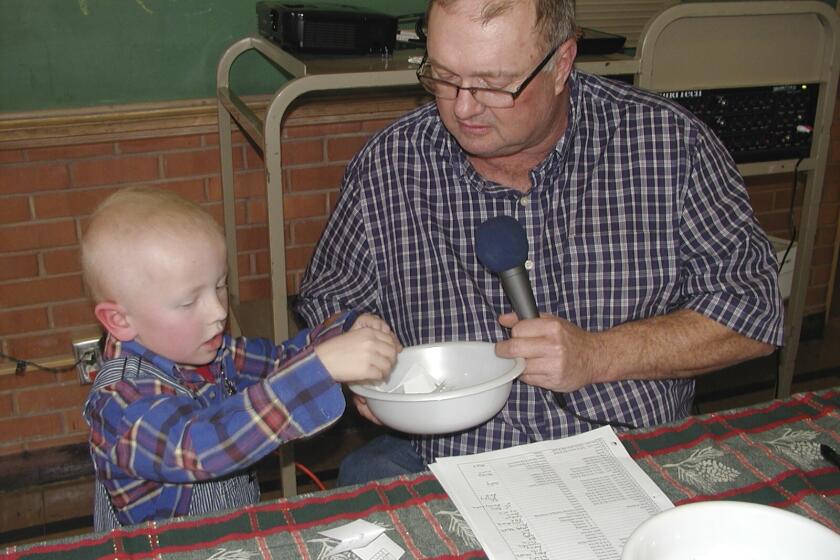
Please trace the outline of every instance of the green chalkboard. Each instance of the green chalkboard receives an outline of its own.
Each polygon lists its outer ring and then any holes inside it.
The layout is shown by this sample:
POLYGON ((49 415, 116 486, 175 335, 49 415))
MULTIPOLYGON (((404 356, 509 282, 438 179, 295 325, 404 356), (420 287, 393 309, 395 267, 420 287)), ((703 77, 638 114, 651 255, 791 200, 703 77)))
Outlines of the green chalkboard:
MULTIPOLYGON (((215 96, 215 74, 219 57, 229 45, 239 38, 256 33, 256 0, 0 0, 0 113, 211 97, 215 96)), ((233 67, 232 82, 242 94, 271 92, 282 84, 283 79, 258 53, 248 52, 233 67)), ((425 0, 341 0, 340 3, 398 15, 417 13, 425 9, 425 0)), ((294 1, 299 4, 318 2, 294 1)))

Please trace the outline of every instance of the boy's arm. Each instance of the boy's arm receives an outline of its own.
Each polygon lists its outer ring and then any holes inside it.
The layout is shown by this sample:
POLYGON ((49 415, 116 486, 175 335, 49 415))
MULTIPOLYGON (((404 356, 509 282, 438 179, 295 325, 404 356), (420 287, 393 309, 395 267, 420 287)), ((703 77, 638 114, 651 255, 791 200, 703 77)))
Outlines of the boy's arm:
POLYGON ((303 329, 292 338, 277 345, 266 339, 250 339, 242 337, 234 339, 230 342, 230 356, 225 359, 228 377, 240 391, 261 380, 279 369, 287 368, 308 354, 305 350, 311 349, 315 345, 337 336, 350 329, 360 314, 355 310, 335 314, 312 329, 303 329))
MULTIPOLYGON (((92 392, 84 411, 91 428, 91 450, 99 472, 157 482, 186 483, 219 477, 248 467, 286 441, 313 434, 335 422, 343 413, 345 404, 340 386, 334 382, 312 349, 308 348, 297 355, 295 360, 265 379, 226 399, 207 406, 154 377, 118 381, 98 388, 92 392)), ((207 386, 206 391, 218 390, 216 386, 207 386)))

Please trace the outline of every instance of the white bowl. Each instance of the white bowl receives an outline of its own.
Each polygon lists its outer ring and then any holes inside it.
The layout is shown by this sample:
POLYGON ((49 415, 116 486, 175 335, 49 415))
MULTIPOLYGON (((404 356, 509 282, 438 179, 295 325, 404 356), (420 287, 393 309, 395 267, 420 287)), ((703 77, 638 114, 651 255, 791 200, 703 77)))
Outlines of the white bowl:
POLYGON ((789 560, 803 558, 810 560, 840 560, 840 535, 828 528, 804 516, 775 507, 735 501, 709 501, 682 505, 662 512, 642 523, 630 536, 623 550, 621 560, 789 560))
POLYGON ((350 390, 366 399, 370 410, 387 426, 403 432, 417 434, 439 434, 461 431, 481 424, 496 414, 504 405, 509 395, 513 380, 524 370, 525 362, 520 358, 512 359, 500 358, 495 355, 493 342, 448 342, 407 347, 399 355, 395 366, 386 382, 378 385, 362 384, 349 384, 350 390))

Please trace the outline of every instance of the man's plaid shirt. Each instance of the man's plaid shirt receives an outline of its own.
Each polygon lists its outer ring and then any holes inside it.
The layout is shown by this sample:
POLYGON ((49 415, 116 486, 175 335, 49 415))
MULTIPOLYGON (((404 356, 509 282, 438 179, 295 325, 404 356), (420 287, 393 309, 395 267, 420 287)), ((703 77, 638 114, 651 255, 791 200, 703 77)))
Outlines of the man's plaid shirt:
MULTIPOLYGON (((382 315, 406 346, 439 341, 470 340, 496 341, 508 335, 497 323, 498 314, 511 310, 498 279, 476 259, 474 231, 487 218, 504 215, 516 218, 528 234, 531 281, 539 310, 568 320, 588 331, 602 331, 620 324, 684 309, 694 310, 750 338, 779 346, 782 340, 782 308, 774 256, 768 240, 755 219, 743 181, 724 146, 698 119, 665 98, 602 78, 574 71, 570 79, 569 127, 545 160, 531 171, 532 189, 526 194, 483 180, 443 125, 433 103, 416 110, 376 135, 348 166, 341 196, 303 281, 298 309, 311 324, 342 308, 358 307, 382 315)), ((578 433, 594 427, 560 408, 551 392, 516 381, 506 406, 488 423, 455 435, 416 438, 417 448, 427 462, 438 456, 466 454, 578 433)), ((646 426, 688 416, 694 392, 693 379, 679 380, 631 381, 591 385, 565 395, 567 407, 583 417, 646 426)))
POLYGON ((335 382, 313 351, 315 345, 341 333, 354 322, 357 312, 351 312, 306 331, 278 346, 268 340, 224 337, 223 345, 209 368, 215 381, 209 382, 194 369, 180 366, 133 341, 119 344, 105 352, 107 361, 97 376, 83 411, 90 426, 90 447, 98 484, 95 512, 96 531, 151 520, 212 511, 256 503, 259 495, 254 475, 243 471, 284 442, 310 435, 334 423, 344 411, 345 404, 340 385, 335 382))

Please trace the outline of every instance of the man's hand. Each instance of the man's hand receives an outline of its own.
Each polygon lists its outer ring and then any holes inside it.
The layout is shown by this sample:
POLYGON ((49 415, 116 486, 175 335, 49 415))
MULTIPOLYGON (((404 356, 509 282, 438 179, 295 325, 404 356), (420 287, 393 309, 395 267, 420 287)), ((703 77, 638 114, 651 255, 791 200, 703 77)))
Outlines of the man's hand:
POLYGON ((333 378, 339 382, 380 381, 388 375, 393 367, 397 356, 402 347, 388 325, 375 315, 363 314, 358 317, 350 330, 316 346, 315 352, 333 378))
POLYGON ((523 382, 557 392, 571 392, 593 382, 598 371, 598 361, 604 354, 596 334, 590 333, 563 319, 544 314, 540 318, 519 321, 515 313, 508 313, 498 317, 501 325, 512 329, 512 338, 497 342, 495 347, 497 356, 508 358, 521 357, 526 358, 526 368, 519 378, 523 382))
POLYGON ((522 357, 526 359, 526 368, 520 379, 526 383, 558 392, 570 392, 589 384, 634 379, 662 379, 685 378, 727 367, 745 360, 769 354, 774 349, 771 345, 750 339, 693 310, 682 309, 668 314, 625 323, 601 332, 588 332, 563 319, 545 314, 537 319, 519 321, 513 312, 499 317, 501 325, 512 329, 512 339, 496 342, 496 354, 501 357, 522 357))
POLYGON ((363 417, 377 425, 383 426, 383 424, 371 411, 367 403, 365 398, 355 394, 353 396, 353 401, 359 414, 363 417))

